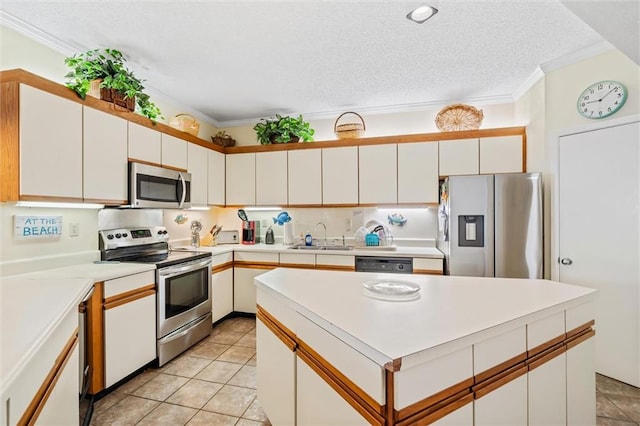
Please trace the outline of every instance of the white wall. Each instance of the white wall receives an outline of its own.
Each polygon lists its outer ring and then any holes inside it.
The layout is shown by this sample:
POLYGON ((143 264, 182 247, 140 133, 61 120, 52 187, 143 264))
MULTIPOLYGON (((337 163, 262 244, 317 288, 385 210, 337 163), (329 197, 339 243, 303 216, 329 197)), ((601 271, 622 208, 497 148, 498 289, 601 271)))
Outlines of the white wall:
MULTIPOLYGON (((0 25, 0 70, 7 70, 20 68, 58 83, 64 84, 66 75, 69 71, 64 62, 66 55, 41 44, 11 29, 0 25)), ((149 91, 153 102, 161 109, 164 118, 157 121, 167 124, 170 118, 184 111, 179 107, 149 91)), ((219 130, 213 126, 200 120, 199 138, 209 140, 219 130)), ((145 73, 139 73, 143 78, 145 73)), ((154 82, 146 82, 150 85, 154 82)))
POLYGON ((23 262, 38 258, 38 261, 29 264, 26 269, 45 269, 70 265, 78 262, 78 257, 87 260, 99 260, 97 226, 98 210, 72 209, 52 209, 20 207, 0 203, 0 233, 2 237, 0 241, 0 276, 23 272, 23 262), (26 216, 63 216, 62 235, 58 238, 19 239, 14 237, 14 219, 15 215, 26 216), (79 225, 79 236, 73 238, 69 234, 69 227, 73 222, 79 225))

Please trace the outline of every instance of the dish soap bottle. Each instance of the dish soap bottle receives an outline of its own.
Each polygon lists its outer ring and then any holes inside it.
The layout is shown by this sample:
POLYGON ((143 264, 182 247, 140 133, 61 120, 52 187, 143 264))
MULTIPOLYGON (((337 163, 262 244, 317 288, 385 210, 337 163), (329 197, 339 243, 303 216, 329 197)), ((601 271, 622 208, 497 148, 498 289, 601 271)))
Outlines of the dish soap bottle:
POLYGON ((311 246, 312 244, 312 237, 310 233, 307 233, 305 236, 304 240, 305 242, 305 246, 311 246))

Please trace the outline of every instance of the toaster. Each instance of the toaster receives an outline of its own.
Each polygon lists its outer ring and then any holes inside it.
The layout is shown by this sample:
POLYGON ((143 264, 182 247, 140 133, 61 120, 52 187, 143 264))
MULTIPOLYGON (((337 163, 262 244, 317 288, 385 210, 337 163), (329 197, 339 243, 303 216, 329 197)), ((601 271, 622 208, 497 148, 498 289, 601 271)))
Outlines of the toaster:
POLYGON ((240 241, 239 236, 239 232, 236 230, 222 230, 216 237, 216 244, 239 244, 240 241))

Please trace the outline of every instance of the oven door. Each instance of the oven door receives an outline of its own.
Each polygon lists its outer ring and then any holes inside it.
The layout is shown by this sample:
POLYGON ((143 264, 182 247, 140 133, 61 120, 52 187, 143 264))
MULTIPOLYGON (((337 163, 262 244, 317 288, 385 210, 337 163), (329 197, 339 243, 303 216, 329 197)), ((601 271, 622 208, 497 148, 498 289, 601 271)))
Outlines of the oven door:
POLYGON ((158 292, 157 299, 158 333, 157 337, 160 338, 194 320, 212 312, 211 286, 211 258, 205 260, 201 259, 164 268, 158 269, 158 292))
POLYGON ((149 165, 132 162, 130 162, 130 202, 132 207, 173 208, 190 208, 190 183, 191 177, 190 173, 177 171, 149 165))

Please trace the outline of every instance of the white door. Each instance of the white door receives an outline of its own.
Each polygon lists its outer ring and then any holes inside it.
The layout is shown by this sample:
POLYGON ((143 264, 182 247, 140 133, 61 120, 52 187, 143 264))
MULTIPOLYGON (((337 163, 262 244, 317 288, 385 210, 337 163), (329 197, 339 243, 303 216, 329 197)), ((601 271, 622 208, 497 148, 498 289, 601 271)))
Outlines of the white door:
POLYGON ((559 137, 558 243, 559 281, 588 286, 599 290, 596 306, 596 372, 640 387, 640 259, 639 240, 640 204, 639 157, 640 123, 636 122, 598 130, 559 137))

